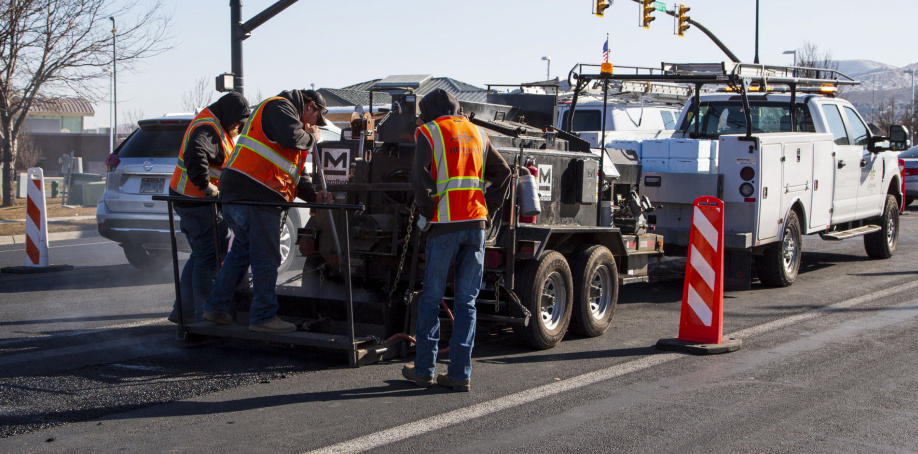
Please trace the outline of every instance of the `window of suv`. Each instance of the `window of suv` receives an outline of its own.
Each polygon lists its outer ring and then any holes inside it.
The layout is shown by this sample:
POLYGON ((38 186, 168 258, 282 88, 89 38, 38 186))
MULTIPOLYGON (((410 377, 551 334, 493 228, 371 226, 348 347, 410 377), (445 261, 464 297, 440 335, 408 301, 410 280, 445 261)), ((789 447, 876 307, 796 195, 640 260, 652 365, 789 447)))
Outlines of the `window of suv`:
POLYGON ((119 158, 177 158, 188 122, 184 121, 166 124, 162 123, 143 124, 140 129, 130 136, 119 149, 117 154, 119 158))

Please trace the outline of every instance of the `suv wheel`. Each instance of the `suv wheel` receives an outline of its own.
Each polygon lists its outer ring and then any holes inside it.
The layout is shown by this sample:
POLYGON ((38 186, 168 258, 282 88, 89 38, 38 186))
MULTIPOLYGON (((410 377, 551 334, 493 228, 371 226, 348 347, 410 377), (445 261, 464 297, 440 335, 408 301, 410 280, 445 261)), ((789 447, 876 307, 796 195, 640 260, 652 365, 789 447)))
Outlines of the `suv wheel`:
POLYGON ((171 258, 168 251, 160 250, 148 250, 144 248, 142 244, 137 244, 123 243, 121 246, 129 263, 136 268, 145 271, 158 271, 164 268, 171 263, 171 258))

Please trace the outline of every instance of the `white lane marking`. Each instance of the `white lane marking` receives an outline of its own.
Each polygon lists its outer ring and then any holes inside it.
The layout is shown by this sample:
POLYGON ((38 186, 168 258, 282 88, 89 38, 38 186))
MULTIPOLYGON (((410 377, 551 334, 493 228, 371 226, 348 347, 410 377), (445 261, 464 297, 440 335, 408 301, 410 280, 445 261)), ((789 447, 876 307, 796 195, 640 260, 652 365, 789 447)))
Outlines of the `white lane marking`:
MULTIPOLYGON (((632 361, 520 392, 395 427, 308 452, 308 454, 330 454, 357 453, 383 446, 464 422, 541 399, 553 395, 578 389, 593 384, 642 370, 688 356, 680 354, 659 353, 632 361)), ((864 303, 918 287, 918 282, 911 282, 837 303, 809 312, 780 319, 725 335, 734 338, 749 337, 766 333, 790 325, 818 317, 837 310, 853 307, 864 303)))
MULTIPOLYGON (((117 245, 118 244, 110 241, 103 241, 92 243, 85 243, 66 245, 54 245, 52 240, 52 245, 48 247, 51 249, 90 246, 94 245, 107 244, 117 245)), ((0 252, 21 252, 26 250, 23 246, 22 248, 10 249, 5 250, 0 252)))

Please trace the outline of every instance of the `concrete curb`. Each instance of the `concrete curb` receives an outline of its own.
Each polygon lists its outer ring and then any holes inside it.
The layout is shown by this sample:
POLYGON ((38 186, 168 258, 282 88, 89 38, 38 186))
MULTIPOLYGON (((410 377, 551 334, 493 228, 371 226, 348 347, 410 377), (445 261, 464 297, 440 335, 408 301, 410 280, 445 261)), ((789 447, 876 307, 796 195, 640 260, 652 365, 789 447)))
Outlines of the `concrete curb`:
MULTIPOLYGON (((76 239, 101 237, 96 229, 88 229, 83 230, 64 232, 58 232, 48 234, 49 241, 56 241, 76 239)), ((21 244, 25 244, 25 235, 14 235, 10 236, 0 236, 0 245, 21 244)))

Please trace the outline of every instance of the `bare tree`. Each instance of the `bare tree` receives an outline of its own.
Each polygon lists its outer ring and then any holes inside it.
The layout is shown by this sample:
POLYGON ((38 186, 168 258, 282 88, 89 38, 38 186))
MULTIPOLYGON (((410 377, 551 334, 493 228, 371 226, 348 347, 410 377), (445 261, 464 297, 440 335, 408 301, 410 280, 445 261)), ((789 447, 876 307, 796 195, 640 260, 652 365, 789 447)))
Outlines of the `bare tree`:
POLYGON ((878 108, 876 124, 884 134, 888 130, 890 126, 897 123, 896 109, 895 104, 895 97, 891 97, 885 102, 881 102, 878 108))
POLYGON ((118 132, 121 134, 127 135, 131 133, 135 130, 139 128, 138 121, 146 117, 142 109, 131 109, 125 114, 125 118, 127 122, 121 124, 118 132))
MULTIPOLYGON (((830 51, 822 51, 814 44, 809 42, 805 42, 802 48, 796 50, 796 58, 797 66, 810 68, 838 70, 838 62, 833 59, 830 51)), ((818 78, 822 75, 820 71, 806 71, 801 77, 814 77, 818 78)))
POLYGON ((38 164, 43 155, 41 150, 35 144, 31 133, 28 128, 24 126, 20 129, 17 141, 18 147, 15 164, 15 170, 18 172, 24 172, 38 164))
POLYGON ((213 96, 214 89, 206 76, 195 80, 194 87, 183 95, 181 104, 183 111, 192 112, 199 108, 203 108, 210 104, 213 96))
POLYGON ((2 159, 2 172, 6 177, 0 190, 3 206, 10 206, 13 202, 12 184, 21 128, 35 101, 56 99, 67 94, 78 93, 82 96, 99 97, 95 79, 107 77, 101 69, 112 66, 112 41, 117 38, 117 63, 119 68, 130 68, 133 63, 168 49, 169 45, 167 30, 171 18, 165 14, 159 0, 140 9, 137 2, 116 7, 113 0, 6 0, 0 8, 3 19, 0 23, 0 155, 2 159), (109 17, 118 19, 119 29, 110 28, 109 17))

